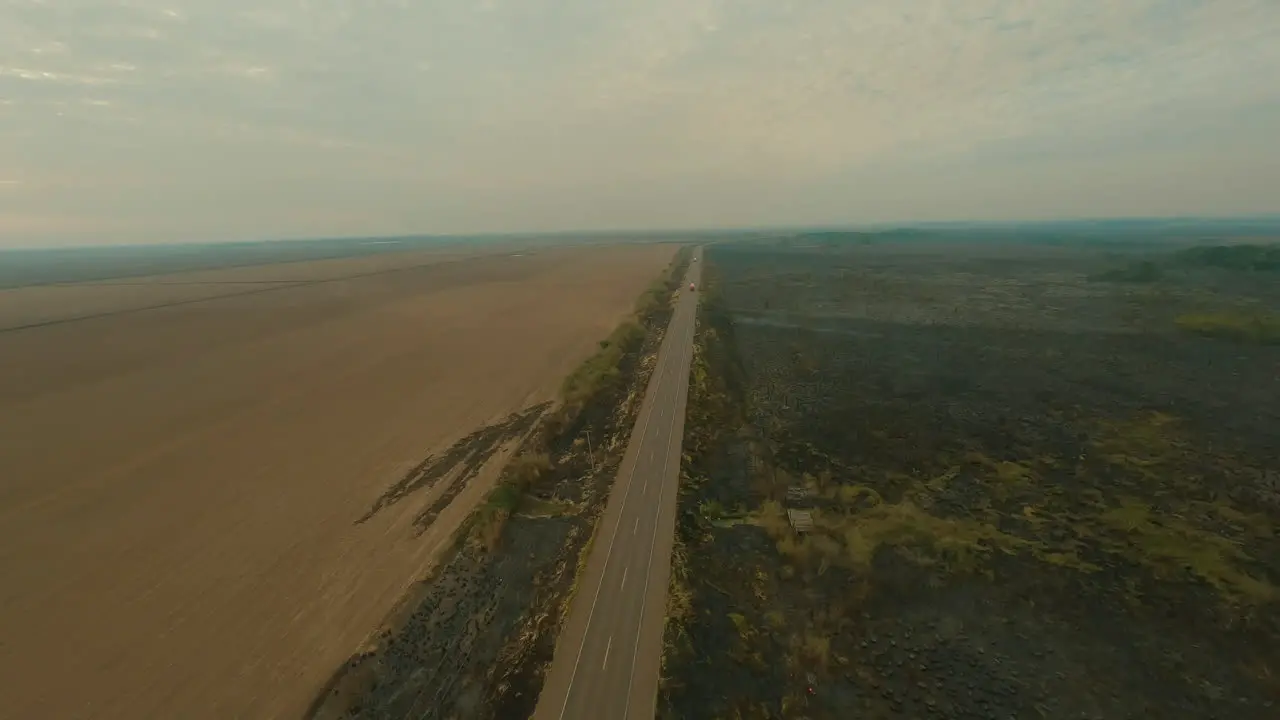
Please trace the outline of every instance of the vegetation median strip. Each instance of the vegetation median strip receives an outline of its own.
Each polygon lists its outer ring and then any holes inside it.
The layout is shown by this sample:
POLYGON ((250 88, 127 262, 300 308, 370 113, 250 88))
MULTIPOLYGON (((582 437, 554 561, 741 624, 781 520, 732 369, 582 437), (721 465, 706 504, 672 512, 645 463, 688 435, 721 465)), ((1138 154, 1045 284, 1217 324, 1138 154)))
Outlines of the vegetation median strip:
MULTIPOLYGON (((563 384, 558 406, 540 409, 540 418, 482 503, 465 520, 435 571, 415 592, 415 605, 401 625, 386 629, 375 646, 349 663, 324 690, 308 717, 398 718, 463 716, 477 718, 523 717, 531 713, 555 644, 559 626, 594 539, 597 522, 640 403, 690 252, 682 247, 667 272, 637 300, 635 310, 563 384)), ((434 466, 417 467, 376 509, 415 491, 434 466)), ((455 478, 450 494, 463 482, 455 478)))

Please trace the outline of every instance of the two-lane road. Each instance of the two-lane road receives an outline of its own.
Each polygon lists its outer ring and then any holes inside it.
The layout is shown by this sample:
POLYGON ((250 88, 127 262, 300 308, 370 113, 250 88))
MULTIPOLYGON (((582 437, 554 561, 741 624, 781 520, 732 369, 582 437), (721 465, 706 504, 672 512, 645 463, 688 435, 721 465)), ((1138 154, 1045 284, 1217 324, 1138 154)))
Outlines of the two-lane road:
POLYGON ((653 718, 657 694, 676 511, 679 469, 698 294, 687 289, 690 282, 700 282, 701 250, 697 248, 671 320, 633 432, 555 652, 555 656, 535 712, 535 720, 612 720, 653 718))

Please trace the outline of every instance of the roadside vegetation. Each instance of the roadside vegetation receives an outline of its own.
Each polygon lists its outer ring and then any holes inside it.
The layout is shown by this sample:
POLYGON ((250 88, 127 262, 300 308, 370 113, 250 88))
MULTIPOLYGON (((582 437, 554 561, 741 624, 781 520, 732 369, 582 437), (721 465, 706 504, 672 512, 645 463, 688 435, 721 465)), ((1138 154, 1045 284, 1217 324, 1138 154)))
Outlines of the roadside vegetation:
MULTIPOLYGON (((596 352, 580 364, 562 383, 559 405, 548 413, 542 426, 504 470, 498 483, 474 517, 474 530, 482 538, 484 547, 492 550, 500 537, 506 520, 531 498, 529 493, 551 474, 554 458, 564 455, 565 446, 586 445, 591 423, 601 414, 613 414, 620 396, 629 404, 635 399, 627 392, 635 385, 638 356, 649 338, 661 337, 670 318, 673 298, 691 258, 691 247, 679 248, 668 268, 640 297, 631 316, 623 320, 607 338, 600 341, 596 352)), ((650 342, 652 351, 658 346, 650 342)))
MULTIPOLYGON (((670 317, 673 298, 691 256, 690 248, 681 248, 666 271, 638 300, 634 311, 564 383, 558 403, 530 409, 534 421, 513 420, 485 446, 485 459, 505 445, 512 453, 491 490, 464 522, 433 572, 411 591, 402 609, 370 646, 341 668, 315 701, 308 718, 527 718, 532 712, 567 608, 656 359, 656 353, 670 317)), ((445 452, 454 464, 429 459, 402 487, 393 488, 374 511, 424 486, 416 477, 443 478, 456 471, 471 477, 476 444, 445 452)))

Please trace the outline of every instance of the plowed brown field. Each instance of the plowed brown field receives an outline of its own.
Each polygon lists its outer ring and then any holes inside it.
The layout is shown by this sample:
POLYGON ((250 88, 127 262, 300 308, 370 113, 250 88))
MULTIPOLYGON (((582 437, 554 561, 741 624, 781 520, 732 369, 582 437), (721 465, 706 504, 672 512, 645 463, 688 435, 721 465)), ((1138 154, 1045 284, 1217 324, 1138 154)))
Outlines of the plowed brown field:
POLYGON ((453 249, 0 291, 0 718, 289 718, 299 716, 316 690, 381 621, 483 489, 481 476, 420 538, 408 531, 413 516, 433 495, 394 505, 360 526, 354 523, 407 468, 477 427, 552 396, 564 376, 612 329, 671 258, 674 246, 636 245, 491 252, 484 257, 453 249))

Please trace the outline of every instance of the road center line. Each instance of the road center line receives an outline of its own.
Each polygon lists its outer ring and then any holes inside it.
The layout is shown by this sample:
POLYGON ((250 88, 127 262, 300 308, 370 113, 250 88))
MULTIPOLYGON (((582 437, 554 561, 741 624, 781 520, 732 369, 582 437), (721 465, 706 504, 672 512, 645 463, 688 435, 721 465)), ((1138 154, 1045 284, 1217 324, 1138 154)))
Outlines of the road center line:
MULTIPOLYGON (((634 682, 635 670, 643 627, 657 538, 661 527, 662 502, 661 493, 664 483, 659 483, 660 491, 654 521, 654 531, 652 537, 641 602, 626 694, 622 720, 627 720, 630 708, 630 700, 634 682)), ((670 462, 671 450, 678 437, 674 427, 680 418, 677 413, 668 430, 668 441, 664 458, 663 471, 670 462)), ((687 350, 681 352, 676 368, 683 368, 686 361, 691 361, 693 344, 689 344, 687 350)), ((687 382, 682 390, 678 384, 674 401, 678 408, 681 395, 687 392, 687 382)), ((678 464, 676 482, 678 486, 678 464)))
POLYGON ((640 518, 638 516, 635 521, 635 523, 633 527, 633 535, 635 535, 638 531, 638 527, 640 518))
POLYGON ((621 591, 625 586, 626 579, 627 577, 628 567, 624 567, 624 570, 619 589, 621 591))
POLYGON ((610 636, 608 639, 604 656, 601 667, 603 670, 607 665, 607 663, 611 646, 612 637, 610 636))
MULTIPOLYGON (((677 403, 682 392, 687 393, 688 368, 683 365, 692 357, 692 342, 685 343, 685 347, 680 347, 679 341, 671 342, 670 333, 660 341, 658 352, 659 358, 654 376, 649 383, 641 409, 643 419, 639 434, 633 432, 632 438, 645 442, 653 411, 652 405, 659 402, 661 381, 674 360, 678 373, 681 370, 687 387, 677 389, 677 403)), ((630 495, 631 487, 638 461, 638 454, 633 458, 630 470, 626 475, 626 487, 621 498, 618 521, 614 523, 607 545, 604 551, 605 558, 601 578, 596 584, 587 616, 586 624, 575 655, 564 697, 558 715, 560 719, 564 719, 574 687, 577 673, 587 641, 590 636, 594 618, 594 614, 603 586, 603 575, 607 570, 612 555, 612 551, 630 495)), ((629 709, 631 691, 634 678, 629 678, 626 696, 627 708, 624 712, 624 718, 629 709)), ((607 643, 603 665, 607 662, 612 640, 611 634, 607 643)), ((642 599, 639 627, 643 627, 644 600, 642 599)), ((690 316, 689 308, 696 309, 696 300, 683 313, 690 316)), ((632 667, 635 667, 637 644, 632 657, 632 667)), ((646 477, 644 492, 647 494, 648 478, 646 477)), ((651 566, 653 548, 651 539, 650 560, 651 566)), ((647 594, 649 580, 646 578, 645 594, 647 594)), ((661 516, 661 508, 659 504, 657 516, 661 516)), ((693 335, 692 327, 685 334, 693 335)), ((669 453, 670 439, 667 444, 669 453)), ((608 508, 606 500, 606 513, 608 508)))
MULTIPOLYGON (((638 455, 633 457, 631 468, 627 475, 627 484, 620 504, 618 521, 614 525, 605 550, 605 561, 600 580, 596 585, 584 630, 575 657, 573 666, 558 717, 564 718, 572 692, 586 643, 589 636, 603 583, 603 575, 607 570, 613 547, 631 490, 631 486, 638 460, 638 455)), ((653 404, 658 401, 658 388, 652 386, 646 390, 647 407, 642 403, 643 424, 638 435, 632 435, 643 440, 646 436, 653 412, 653 404), (651 388, 654 394, 649 394, 651 388)), ((659 369, 670 360, 665 360, 664 355, 669 346, 665 336, 659 348, 659 369)))

